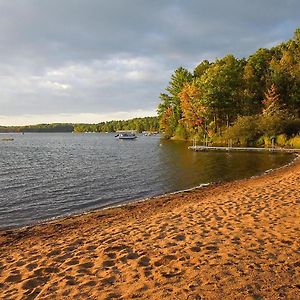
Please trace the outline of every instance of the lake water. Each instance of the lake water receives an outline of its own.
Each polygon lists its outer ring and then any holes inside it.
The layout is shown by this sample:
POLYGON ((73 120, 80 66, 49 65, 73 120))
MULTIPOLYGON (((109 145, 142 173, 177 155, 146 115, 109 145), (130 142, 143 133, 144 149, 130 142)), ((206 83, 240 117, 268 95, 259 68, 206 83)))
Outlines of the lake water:
POLYGON ((139 199, 198 186, 207 183, 249 177, 284 164, 291 160, 291 156, 286 154, 260 153, 193 152, 186 149, 189 144, 181 142, 162 141, 158 136, 139 136, 136 140, 124 141, 115 139, 113 134, 32 133, 23 135, 19 134, 13 134, 14 141, 5 141, 1 139, 10 135, 0 134, 0 228, 28 225, 43 220, 55 217, 68 215, 119 204, 135 199, 139 199))

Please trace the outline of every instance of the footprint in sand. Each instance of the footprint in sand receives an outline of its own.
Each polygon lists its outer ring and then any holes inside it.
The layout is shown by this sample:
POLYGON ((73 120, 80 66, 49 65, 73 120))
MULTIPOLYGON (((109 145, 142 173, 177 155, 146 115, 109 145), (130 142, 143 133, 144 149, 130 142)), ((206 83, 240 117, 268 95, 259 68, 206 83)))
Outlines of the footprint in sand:
POLYGON ((184 234, 179 234, 173 237, 173 239, 177 241, 185 241, 186 238, 184 234))
POLYGON ((78 265, 79 264, 79 260, 76 258, 72 258, 72 259, 66 262, 66 265, 70 266, 74 265, 78 265))
POLYGON ((31 263, 27 265, 26 264, 26 269, 29 271, 31 271, 35 269, 38 265, 35 263, 31 263))
POLYGON ((101 281, 102 285, 106 286, 110 286, 114 284, 116 280, 116 277, 115 276, 111 276, 109 277, 108 277, 104 279, 101 281))
POLYGON ((16 283, 21 282, 22 278, 23 277, 19 274, 12 274, 8 276, 5 280, 5 282, 12 283, 16 283))
POLYGON ((35 277, 28 280, 23 283, 22 288, 25 290, 32 290, 40 286, 42 286, 48 281, 49 277, 47 276, 38 276, 40 277, 35 277))
POLYGON ((138 262, 138 265, 142 267, 146 267, 148 266, 150 262, 150 258, 146 256, 143 256, 143 258, 142 256, 138 262))

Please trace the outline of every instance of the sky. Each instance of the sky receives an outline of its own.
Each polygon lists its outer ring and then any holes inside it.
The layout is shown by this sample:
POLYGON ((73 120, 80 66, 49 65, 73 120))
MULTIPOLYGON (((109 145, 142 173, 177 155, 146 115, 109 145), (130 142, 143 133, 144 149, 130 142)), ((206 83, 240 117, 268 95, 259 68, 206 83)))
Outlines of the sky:
POLYGON ((0 125, 21 125, 60 122, 83 123, 97 123, 103 121, 155 115, 160 93, 164 91, 175 69, 182 66, 192 71, 204 58, 212 61, 230 53, 238 57, 246 57, 261 47, 269 48, 292 37, 295 29, 300 27, 300 0, 122 0, 0 0, 0 125))

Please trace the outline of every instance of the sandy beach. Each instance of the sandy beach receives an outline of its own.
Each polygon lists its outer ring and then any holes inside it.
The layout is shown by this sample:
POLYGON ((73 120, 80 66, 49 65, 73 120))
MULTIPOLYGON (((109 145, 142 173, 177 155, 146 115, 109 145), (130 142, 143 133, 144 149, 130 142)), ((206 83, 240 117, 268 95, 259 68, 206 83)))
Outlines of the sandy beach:
POLYGON ((291 165, 255 178, 214 185, 187 192, 159 197, 148 201, 108 210, 58 220, 54 222, 11 231, 0 231, 0 299, 257 299, 300 299, 300 225, 300 161, 298 159, 291 165))

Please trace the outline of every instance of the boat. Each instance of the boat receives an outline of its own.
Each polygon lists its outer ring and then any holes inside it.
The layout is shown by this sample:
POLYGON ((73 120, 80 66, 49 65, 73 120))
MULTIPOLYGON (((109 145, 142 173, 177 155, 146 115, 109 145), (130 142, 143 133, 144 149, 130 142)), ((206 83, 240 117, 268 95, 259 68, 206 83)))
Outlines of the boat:
POLYGON ((138 137, 134 134, 136 133, 130 132, 117 132, 119 133, 115 136, 117 139, 128 140, 132 140, 137 138, 138 137))
POLYGON ((141 133, 145 136, 149 136, 156 135, 159 133, 156 131, 144 131, 141 133))
POLYGON ((2 138, 2 141, 13 141, 15 139, 13 138, 2 138))

